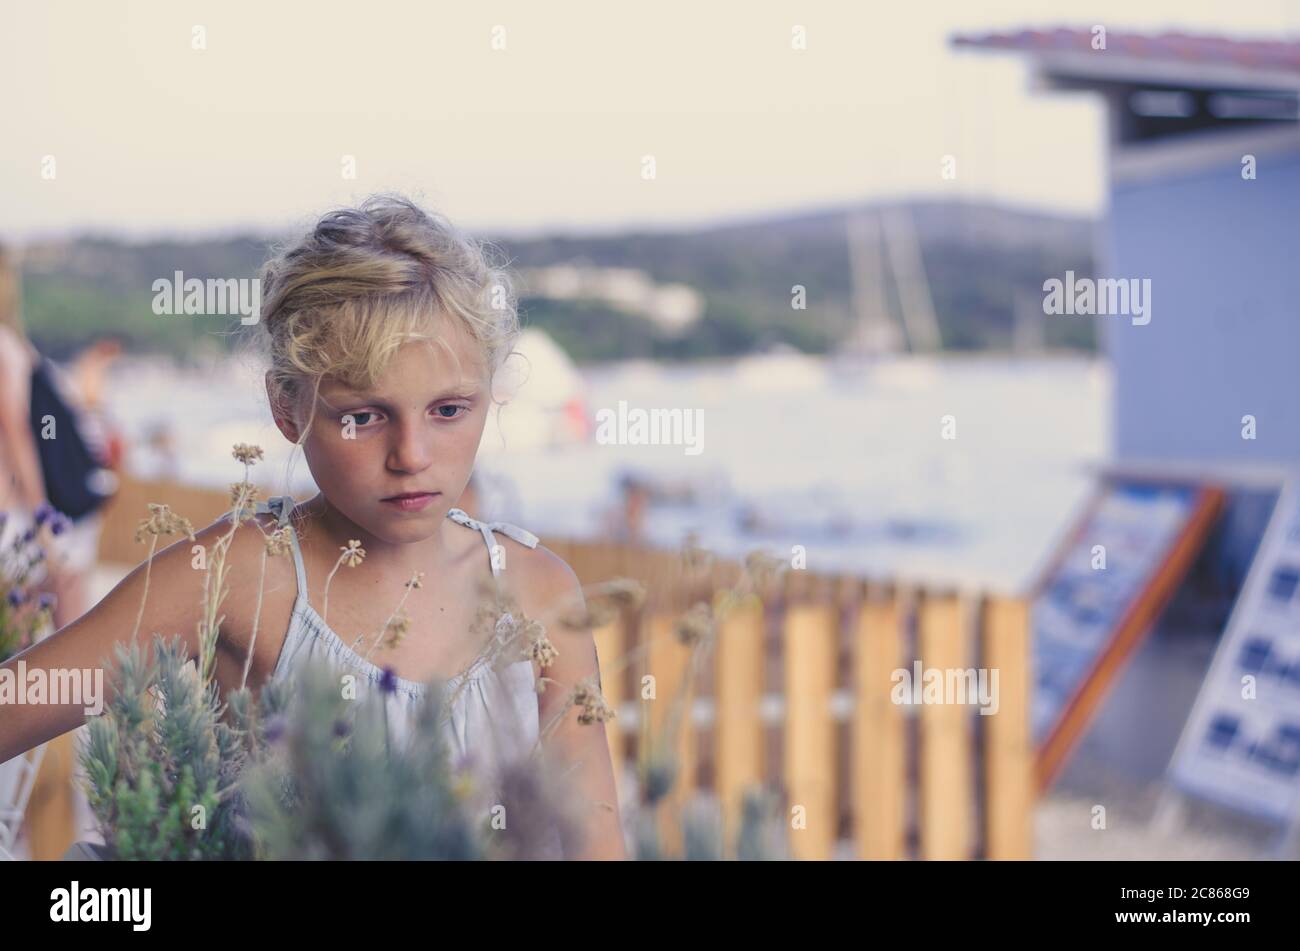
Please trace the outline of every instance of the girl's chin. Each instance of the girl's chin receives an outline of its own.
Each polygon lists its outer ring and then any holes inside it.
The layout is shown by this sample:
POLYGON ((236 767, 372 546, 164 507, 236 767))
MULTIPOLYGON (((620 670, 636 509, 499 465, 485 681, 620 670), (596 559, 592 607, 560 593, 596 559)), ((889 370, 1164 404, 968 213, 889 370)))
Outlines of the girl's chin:
POLYGON ((406 542, 423 540, 434 533, 440 520, 445 514, 435 505, 430 505, 419 511, 407 511, 391 506, 386 503, 380 503, 380 510, 375 533, 378 537, 388 536, 394 541, 406 542))

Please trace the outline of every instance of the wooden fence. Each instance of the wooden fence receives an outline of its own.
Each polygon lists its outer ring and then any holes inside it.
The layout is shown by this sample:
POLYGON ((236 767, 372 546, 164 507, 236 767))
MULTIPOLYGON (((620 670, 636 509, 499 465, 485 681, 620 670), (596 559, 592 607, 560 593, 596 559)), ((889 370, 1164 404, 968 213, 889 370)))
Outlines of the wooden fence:
MULTIPOLYGON (((648 731, 662 731, 677 687, 688 679, 689 712, 677 733, 678 780, 669 801, 678 808, 695 792, 712 794, 721 805, 728 841, 737 828, 742 792, 753 783, 779 791, 787 816, 799 816, 789 838, 797 858, 1025 859, 1033 857, 1034 762, 1029 727, 1030 653, 1028 601, 975 593, 890 584, 790 568, 721 619, 712 646, 691 666, 691 650, 674 637, 675 624, 689 606, 739 582, 744 569, 738 564, 717 560, 704 578, 685 575, 680 554, 616 544, 543 537, 542 542, 567 561, 585 586, 624 576, 644 583, 648 599, 596 631, 604 694, 619 715, 606 726, 616 770, 635 756, 648 731), (895 703, 895 671, 912 673, 915 660, 928 669, 997 671, 997 712, 983 716, 972 703, 895 703)), ((163 483, 127 482, 108 510, 100 552, 102 560, 138 563, 143 550, 130 539, 147 501, 166 502, 200 528, 227 507, 225 494, 163 483)))
MULTIPOLYGON (((796 858, 1032 859, 1033 751, 1029 728, 1029 617, 1027 601, 961 592, 923 589, 790 569, 766 585, 759 597, 722 616, 712 650, 695 669, 688 710, 675 745, 681 768, 672 800, 679 807, 695 790, 715 796, 722 809, 728 841, 737 829, 742 790, 759 782, 779 791, 788 817, 800 823, 789 835, 796 858), (895 670, 911 672, 919 659, 926 669, 998 671, 996 713, 982 715, 972 703, 895 703, 895 670)), ((738 582, 743 569, 736 563, 715 563, 707 582, 685 583, 680 555, 612 544, 546 539, 544 543, 571 564, 585 586, 618 577, 635 577, 649 589, 646 603, 595 631, 603 671, 603 692, 620 715, 606 725, 616 768, 637 755, 643 715, 653 729, 662 730, 673 691, 687 675, 690 651, 672 635, 676 621, 690 605, 738 582)))

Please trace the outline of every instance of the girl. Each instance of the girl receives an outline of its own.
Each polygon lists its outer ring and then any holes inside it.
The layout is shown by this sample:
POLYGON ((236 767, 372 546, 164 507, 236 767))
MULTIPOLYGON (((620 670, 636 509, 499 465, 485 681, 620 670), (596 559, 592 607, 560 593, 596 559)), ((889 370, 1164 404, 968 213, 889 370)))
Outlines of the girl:
MULTIPOLYGON (((302 449, 320 492, 302 503, 280 496, 257 505, 261 527, 247 523, 235 529, 214 675, 223 692, 294 676, 308 661, 321 658, 385 695, 394 730, 403 731, 429 679, 447 681, 452 754, 474 761, 492 761, 502 736, 521 750, 543 735, 544 747, 567 771, 580 795, 580 836, 563 844, 565 857, 625 858, 610 757, 601 722, 582 723, 570 700, 575 685, 600 676, 591 632, 561 622, 586 608, 577 579, 569 565, 516 525, 480 522, 455 506, 470 478, 491 398, 491 384, 519 329, 509 278, 488 264, 483 248, 444 220, 399 197, 381 196, 324 216, 306 236, 271 260, 263 270, 261 335, 268 360, 265 385, 274 421, 285 438, 302 449), (543 672, 530 659, 502 666, 473 663, 485 646, 476 593, 495 579, 508 603, 543 626, 556 655, 543 672), (290 524, 291 556, 262 559, 267 533, 290 524), (403 596, 403 636, 377 642, 403 596), (361 565, 340 568, 340 551, 362 549, 361 565), (533 684, 543 673, 547 683, 539 694, 533 684)), ((142 564, 86 615, 11 660, 6 667, 86 668, 111 656, 115 642, 131 640, 146 580, 142 564)), ((139 638, 180 633, 195 658, 204 573, 191 567, 193 542, 186 537, 154 555, 139 638)), ((80 706, 24 705, 0 711, 0 762, 79 725, 85 720, 80 706)), ((207 552, 231 528, 228 516, 194 535, 207 552)))

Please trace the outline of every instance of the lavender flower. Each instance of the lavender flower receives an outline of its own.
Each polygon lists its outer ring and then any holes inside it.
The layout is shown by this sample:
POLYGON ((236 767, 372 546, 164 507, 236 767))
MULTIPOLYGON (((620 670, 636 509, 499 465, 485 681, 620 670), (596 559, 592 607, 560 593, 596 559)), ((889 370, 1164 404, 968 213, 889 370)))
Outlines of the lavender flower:
POLYGON ((394 693, 397 688, 397 680, 394 669, 387 666, 383 668, 383 673, 379 681, 379 685, 382 691, 389 694, 394 693))
POLYGON ((57 536, 61 534, 71 527, 71 521, 63 513, 55 511, 50 520, 50 527, 53 534, 57 536))
POLYGON ((279 741, 284 734, 286 725, 286 719, 283 715, 277 714, 268 718, 265 725, 264 734, 266 741, 273 744, 279 741))
POLYGON ((10 606, 16 608, 20 606, 27 600, 27 596, 21 589, 13 588, 8 592, 7 599, 10 606))
POLYGON ((42 501, 35 510, 34 515, 34 520, 37 527, 44 525, 56 512, 53 506, 47 501, 42 501))

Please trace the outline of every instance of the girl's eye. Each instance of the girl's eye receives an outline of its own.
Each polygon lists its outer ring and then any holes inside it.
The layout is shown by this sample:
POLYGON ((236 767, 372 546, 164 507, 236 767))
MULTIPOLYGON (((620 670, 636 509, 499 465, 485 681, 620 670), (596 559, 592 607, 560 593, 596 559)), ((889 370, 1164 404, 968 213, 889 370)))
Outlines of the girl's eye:
MULTIPOLYGON (((346 424, 350 419, 356 427, 362 427, 371 423, 378 414, 372 411, 360 411, 344 414, 340 421, 346 424)), ((436 412, 440 413, 440 418, 449 419, 459 418, 458 411, 469 412, 470 407, 452 404, 437 407, 436 412)))

